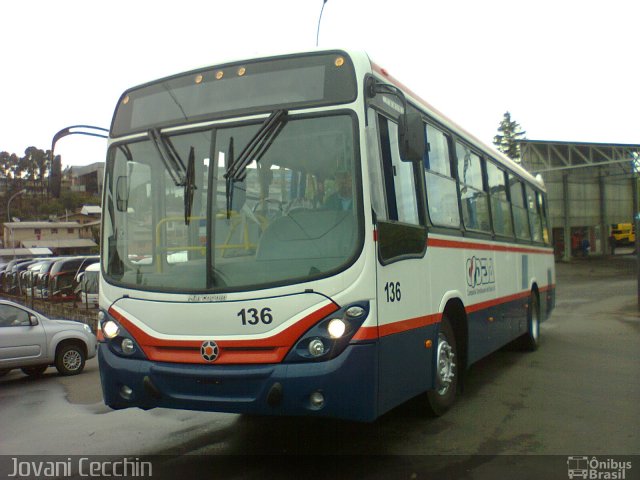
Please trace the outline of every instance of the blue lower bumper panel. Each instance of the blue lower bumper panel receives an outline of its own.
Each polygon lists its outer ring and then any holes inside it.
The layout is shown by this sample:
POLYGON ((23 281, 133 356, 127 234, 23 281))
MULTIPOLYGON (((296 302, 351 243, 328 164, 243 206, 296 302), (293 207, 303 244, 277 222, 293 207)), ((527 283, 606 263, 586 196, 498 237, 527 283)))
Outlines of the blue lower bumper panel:
POLYGON ((104 400, 107 405, 113 408, 139 407, 144 409, 157 407, 237 413, 269 415, 300 415, 330 417, 361 421, 373 421, 377 415, 376 344, 351 345, 338 357, 325 362, 252 365, 208 365, 160 363, 120 357, 112 352, 106 344, 100 344, 98 355, 104 400))

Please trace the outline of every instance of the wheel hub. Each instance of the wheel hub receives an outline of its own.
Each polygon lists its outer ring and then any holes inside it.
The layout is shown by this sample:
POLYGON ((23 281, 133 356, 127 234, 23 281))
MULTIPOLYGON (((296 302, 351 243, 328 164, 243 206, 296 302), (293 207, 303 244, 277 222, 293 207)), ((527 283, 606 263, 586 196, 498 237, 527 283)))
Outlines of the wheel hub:
POLYGON ((438 394, 445 395, 449 389, 455 377, 455 354, 452 347, 442 335, 439 339, 437 355, 438 394))
POLYGON ((79 353, 75 351, 69 351, 64 354, 63 360, 63 364, 68 370, 72 371, 77 370, 80 366, 81 362, 81 358, 79 353))

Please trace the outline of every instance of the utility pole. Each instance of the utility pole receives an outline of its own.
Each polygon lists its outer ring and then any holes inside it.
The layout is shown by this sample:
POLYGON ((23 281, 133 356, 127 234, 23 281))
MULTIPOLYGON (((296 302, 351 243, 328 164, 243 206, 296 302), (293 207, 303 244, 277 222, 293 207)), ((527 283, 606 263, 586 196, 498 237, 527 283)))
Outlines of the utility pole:
POLYGON ((638 187, 640 162, 637 158, 633 161, 632 168, 632 187, 633 209, 633 224, 635 228, 635 248, 636 258, 637 280, 638 310, 640 311, 640 240, 639 236, 640 230, 640 221, 639 204, 638 187))

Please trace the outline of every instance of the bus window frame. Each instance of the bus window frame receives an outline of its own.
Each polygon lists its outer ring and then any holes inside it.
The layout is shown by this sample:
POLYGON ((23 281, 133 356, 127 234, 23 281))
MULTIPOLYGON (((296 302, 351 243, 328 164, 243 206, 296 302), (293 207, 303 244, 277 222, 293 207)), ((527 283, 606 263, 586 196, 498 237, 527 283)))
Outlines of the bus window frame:
POLYGON ((459 137, 454 137, 454 150, 452 153, 455 160, 455 172, 457 177, 458 189, 458 201, 460 213, 460 217, 461 225, 465 232, 471 233, 478 238, 493 237, 492 219, 490 207, 489 193, 487 188, 486 175, 484 164, 484 156, 470 143, 459 137), (474 190, 482 192, 486 201, 489 217, 489 229, 487 230, 472 228, 467 226, 464 220, 464 212, 461 185, 468 186, 474 190), (459 176, 458 168, 459 164, 457 149, 458 144, 468 149, 471 155, 475 155, 479 159, 480 165, 480 172, 482 185, 482 189, 478 190, 475 185, 468 183, 463 183, 459 176))
POLYGON ((414 224, 403 222, 398 219, 376 217, 377 245, 378 261, 384 266, 404 260, 424 258, 427 250, 428 231, 426 209, 426 195, 424 182, 423 161, 405 162, 399 157, 399 145, 391 140, 388 127, 389 121, 398 127, 398 121, 386 112, 379 109, 373 109, 376 113, 375 118, 381 175, 382 175, 384 202, 386 206, 386 217, 398 216, 396 198, 395 183, 389 180, 393 178, 388 167, 393 168, 391 149, 395 149, 401 162, 411 164, 414 183, 414 196, 419 224, 414 224), (384 133, 382 127, 382 118, 386 123, 386 136, 384 133), (397 241, 398 237, 406 240, 402 244, 397 241), (392 196, 395 209, 389 202, 392 196), (386 145, 383 144, 383 136, 386 140, 386 145))

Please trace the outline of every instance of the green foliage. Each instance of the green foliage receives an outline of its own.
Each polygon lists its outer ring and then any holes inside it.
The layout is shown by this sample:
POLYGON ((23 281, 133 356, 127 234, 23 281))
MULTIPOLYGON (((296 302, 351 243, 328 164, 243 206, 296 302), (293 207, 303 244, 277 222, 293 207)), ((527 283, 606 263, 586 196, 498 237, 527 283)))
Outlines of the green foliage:
POLYGON ((511 119, 511 114, 507 111, 504 115, 502 120, 499 125, 498 129, 498 133, 494 138, 493 142, 497 149, 519 164, 521 159, 520 152, 520 147, 519 140, 525 139, 526 132, 522 130, 519 124, 511 119))
POLYGON ((11 217, 19 218, 24 221, 35 220, 45 220, 52 216, 63 217, 67 213, 74 213, 85 204, 100 205, 101 199, 86 193, 66 191, 61 193, 60 186, 62 174, 59 155, 51 162, 51 150, 43 150, 32 146, 27 148, 21 157, 15 154, 0 150, 0 181, 5 182, 4 196, 0 202, 0 222, 7 220, 6 200, 25 187, 28 193, 16 196, 11 204, 11 217))

